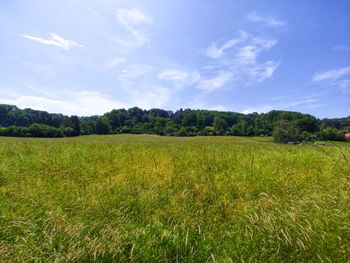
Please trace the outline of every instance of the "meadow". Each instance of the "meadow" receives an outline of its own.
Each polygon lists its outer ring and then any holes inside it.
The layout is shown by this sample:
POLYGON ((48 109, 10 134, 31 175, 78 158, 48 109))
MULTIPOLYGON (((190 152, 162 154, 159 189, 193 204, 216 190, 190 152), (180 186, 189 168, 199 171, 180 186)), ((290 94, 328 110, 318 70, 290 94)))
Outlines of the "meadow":
POLYGON ((0 137, 0 262, 350 262, 350 144, 342 143, 328 146, 286 145, 275 144, 266 139, 235 137, 164 137, 148 135, 108 135, 104 136, 82 136, 74 138, 46 139, 0 137))

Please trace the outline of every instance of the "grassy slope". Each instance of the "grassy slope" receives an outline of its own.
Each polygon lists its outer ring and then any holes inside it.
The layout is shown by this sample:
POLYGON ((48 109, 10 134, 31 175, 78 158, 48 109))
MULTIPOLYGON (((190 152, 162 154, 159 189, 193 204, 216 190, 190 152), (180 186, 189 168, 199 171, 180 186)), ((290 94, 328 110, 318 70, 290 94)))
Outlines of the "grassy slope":
POLYGON ((336 147, 288 146, 230 137, 175 138, 141 135, 117 135, 113 136, 86 136, 75 138, 51 139, 0 138, 0 258, 4 261, 82 262, 97 261, 101 262, 124 261, 172 262, 176 261, 199 262, 211 261, 224 262, 328 262, 346 262, 350 256, 350 147, 345 144, 336 147))

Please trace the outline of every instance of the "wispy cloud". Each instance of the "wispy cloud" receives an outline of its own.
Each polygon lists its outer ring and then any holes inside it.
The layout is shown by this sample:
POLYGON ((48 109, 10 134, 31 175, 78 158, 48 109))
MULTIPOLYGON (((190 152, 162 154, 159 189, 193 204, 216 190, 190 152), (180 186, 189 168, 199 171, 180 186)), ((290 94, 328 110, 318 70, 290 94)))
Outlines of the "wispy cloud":
POLYGON ((120 57, 116 57, 114 58, 107 63, 106 64, 105 66, 108 67, 114 67, 125 63, 126 62, 126 58, 120 57))
POLYGON ((213 77, 208 79, 203 79, 205 80, 201 81, 197 87, 198 89, 206 91, 213 91, 221 88, 225 86, 231 79, 233 74, 231 73, 233 72, 223 71, 222 71, 217 74, 217 75, 213 77))
POLYGON ((312 98, 308 98, 310 99, 302 99, 295 101, 284 103, 280 104, 280 108, 285 109, 286 109, 302 105, 307 105, 312 104, 318 102, 318 99, 312 98))
POLYGON ((157 75, 158 79, 163 80, 179 81, 183 81, 187 79, 188 75, 188 74, 186 71, 173 69, 169 69, 162 72, 157 75))
POLYGON ((280 110, 288 110, 298 106, 303 106, 309 108, 315 107, 319 107, 318 100, 314 98, 307 98, 309 99, 300 98, 299 100, 291 101, 276 103, 272 105, 264 105, 253 107, 247 107, 242 111, 241 112, 245 114, 254 113, 252 112, 265 113, 275 109, 280 110))
POLYGON ((343 68, 333 69, 331 70, 314 74, 313 79, 314 82, 333 87, 335 87, 341 91, 341 92, 346 93, 350 91, 350 67, 345 67, 343 68))
POLYGON ((269 27, 276 27, 285 26, 286 24, 286 22, 278 19, 274 17, 270 16, 263 16, 259 15, 255 12, 248 14, 247 17, 246 17, 248 21, 253 22, 261 23, 269 27))
POLYGON ((147 15, 141 11, 137 9, 120 9, 118 10, 117 11, 117 19, 120 24, 132 35, 134 39, 131 41, 129 40, 127 41, 121 38, 116 37, 115 40, 120 43, 126 46, 133 47, 137 47, 142 45, 147 42, 148 42, 148 39, 136 28, 144 24, 151 24, 153 20, 152 17, 147 15))
POLYGON ((259 83, 264 81, 272 77, 274 73, 277 69, 279 66, 279 62, 273 61, 266 61, 268 62, 258 64, 258 63, 253 67, 247 69, 247 72, 252 82, 259 83))
POLYGON ((342 80, 337 83, 338 86, 343 93, 348 93, 346 92, 350 91, 350 79, 344 79, 346 80, 342 80))
POLYGON ((141 78, 147 77, 151 75, 154 71, 154 67, 150 65, 146 64, 131 64, 133 65, 128 65, 119 73, 118 78, 118 79, 123 86, 127 86, 131 83, 135 83, 140 82, 143 80, 141 78))
POLYGON ((152 18, 141 11, 137 9, 121 9, 117 10, 117 17, 120 22, 128 26, 136 26, 142 24, 148 24, 152 22, 152 18))
POLYGON ((47 39, 35 36, 29 35, 25 35, 27 34, 21 35, 21 36, 27 39, 31 40, 47 45, 51 45, 59 47, 63 49, 68 50, 73 47, 80 47, 80 48, 84 47, 84 46, 72 40, 67 40, 57 34, 53 33, 51 33, 49 37, 47 39))
POLYGON ((177 69, 167 69, 157 74, 157 78, 162 81, 168 81, 173 82, 176 86, 176 84, 182 86, 188 86, 198 82, 200 78, 201 77, 199 72, 195 70, 177 69))
POLYGON ((258 56, 262 51, 266 50, 271 48, 277 44, 277 40, 273 39, 255 38, 253 38, 249 44, 243 46, 237 50, 236 57, 239 62, 243 64, 255 64, 258 56))
POLYGON ((343 67, 345 68, 333 69, 328 71, 316 73, 313 78, 313 80, 317 82, 324 81, 333 81, 337 80, 346 75, 349 75, 350 73, 350 67, 343 67))
POLYGON ((213 59, 217 59, 223 56, 225 51, 226 50, 231 48, 247 39, 248 35, 246 32, 242 31, 241 31, 239 37, 231 39, 224 43, 219 47, 218 47, 216 43, 211 44, 206 50, 206 55, 211 58, 213 59))
POLYGON ((197 86, 198 89, 208 91, 213 91, 222 88, 241 86, 247 86, 262 82, 272 77, 274 73, 280 65, 280 62, 272 60, 261 62, 258 59, 261 53, 274 47, 277 43, 277 39, 264 38, 240 32, 240 36, 227 42, 219 48, 214 48, 215 46, 211 45, 207 50, 206 55, 212 59, 204 68, 203 76, 197 86))

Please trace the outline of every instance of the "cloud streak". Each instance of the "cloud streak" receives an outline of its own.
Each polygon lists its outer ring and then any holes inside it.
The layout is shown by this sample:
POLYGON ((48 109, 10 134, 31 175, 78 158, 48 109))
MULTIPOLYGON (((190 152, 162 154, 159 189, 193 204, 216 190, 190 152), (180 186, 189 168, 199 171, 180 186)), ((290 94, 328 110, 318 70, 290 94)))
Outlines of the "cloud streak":
POLYGON ((219 89, 223 87, 231 80, 233 75, 231 72, 225 71, 220 71, 218 74, 211 78, 201 81, 197 87, 198 89, 206 91, 213 91, 219 89))
POLYGON ((116 41, 125 46, 132 48, 140 46, 148 42, 148 39, 136 28, 144 24, 151 24, 153 20, 152 17, 149 16, 137 9, 119 9, 116 14, 118 22, 133 36, 134 40, 132 41, 127 41, 123 39, 119 38, 114 38, 116 41))
POLYGON ((198 82, 201 77, 200 73, 198 71, 194 70, 193 71, 184 69, 167 69, 157 74, 157 78, 161 81, 171 82, 179 86, 189 86, 194 84, 198 82))
POLYGON ((106 64, 105 66, 108 67, 113 67, 124 64, 126 62, 126 58, 120 57, 116 57, 114 58, 107 63, 106 64))
POLYGON ((277 44, 277 40, 255 36, 249 34, 241 31, 239 37, 230 40, 226 42, 219 48, 212 44, 209 47, 206 51, 206 55, 212 59, 204 68, 204 73, 201 75, 204 76, 198 84, 197 88, 204 91, 213 91, 222 88, 233 88, 237 86, 247 86, 259 83, 271 78, 279 66, 280 62, 272 60, 261 62, 258 59, 261 53, 272 48, 277 44))
POLYGON ((333 81, 337 80, 346 75, 349 75, 350 73, 350 67, 347 67, 343 68, 333 69, 328 71, 316 73, 313 78, 313 80, 317 82, 324 81, 333 81))
POLYGON ((47 39, 35 36, 29 35, 23 34, 25 35, 20 35, 24 38, 34 41, 38 42, 45 45, 51 45, 59 47, 63 49, 68 50, 72 48, 73 47, 78 47, 83 48, 84 46, 72 40, 67 40, 57 34, 53 33, 51 33, 49 37, 47 39))
POLYGON ((309 98, 307 99, 301 99, 294 101, 277 103, 273 105, 265 105, 254 107, 248 107, 242 111, 241 112, 245 114, 247 114, 255 112, 262 113, 266 113, 270 111, 275 109, 286 110, 297 106, 312 107, 317 107, 321 105, 317 104, 318 100, 313 98, 309 98))
POLYGON ((327 71, 321 72, 314 74, 313 79, 314 82, 318 83, 335 87, 337 87, 341 92, 346 93, 350 90, 350 67, 346 67, 342 68, 334 69, 327 71))
POLYGON ((241 31, 239 37, 231 39, 224 43, 221 47, 217 47, 217 44, 211 44, 206 50, 206 55, 209 57, 213 59, 217 59, 223 56, 225 51, 246 40, 248 36, 246 32, 242 31, 241 31))
POLYGON ((248 14, 246 18, 247 18, 248 21, 252 22, 261 23, 269 27, 278 27, 285 26, 286 24, 286 22, 278 19, 274 17, 268 16, 263 16, 259 15, 255 12, 248 14))

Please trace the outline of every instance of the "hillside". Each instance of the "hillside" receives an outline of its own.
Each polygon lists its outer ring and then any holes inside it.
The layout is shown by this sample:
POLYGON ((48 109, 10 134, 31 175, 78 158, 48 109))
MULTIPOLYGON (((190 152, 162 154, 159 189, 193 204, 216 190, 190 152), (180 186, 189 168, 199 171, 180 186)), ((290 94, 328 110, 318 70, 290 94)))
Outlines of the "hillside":
POLYGON ((174 112, 161 109, 155 109, 145 110, 135 107, 128 109, 123 109, 113 110, 101 116, 80 117, 74 116, 66 116, 62 114, 56 114, 30 109, 21 109, 12 105, 0 105, 0 124, 3 128, 0 129, 0 135, 9 136, 42 137, 51 137, 74 136, 88 134, 131 133, 152 133, 162 135, 225 135, 248 136, 271 136, 274 129, 275 125, 281 121, 286 121, 292 123, 297 129, 300 134, 304 132, 314 134, 328 128, 324 134, 332 133, 332 134, 344 132, 350 130, 350 117, 338 119, 326 119, 320 120, 311 115, 298 112, 284 111, 273 110, 267 113, 257 114, 259 113, 246 114, 223 111, 181 109, 174 112))

